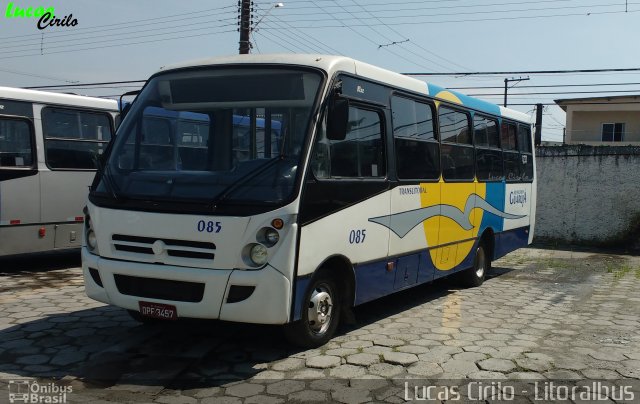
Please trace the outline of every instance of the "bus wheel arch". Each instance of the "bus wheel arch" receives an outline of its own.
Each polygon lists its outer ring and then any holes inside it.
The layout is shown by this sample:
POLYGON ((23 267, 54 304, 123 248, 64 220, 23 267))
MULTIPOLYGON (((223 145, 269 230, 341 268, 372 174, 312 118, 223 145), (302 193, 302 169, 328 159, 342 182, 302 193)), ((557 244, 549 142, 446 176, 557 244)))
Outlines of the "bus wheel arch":
POLYGON ((476 287, 482 285, 491 267, 491 263, 493 255, 495 243, 495 237, 492 229, 488 228, 483 232, 476 245, 473 254, 473 266, 461 273, 461 280, 463 285, 467 287, 476 287))
POLYGON ((349 309, 354 306, 355 296, 355 273, 352 265, 349 259, 341 255, 336 255, 329 258, 322 263, 315 272, 314 276, 326 275, 334 279, 337 283, 340 289, 340 295, 342 298, 342 305, 343 309, 349 309))
POLYGON ((302 300, 301 319, 286 325, 284 330, 286 338, 294 344, 307 348, 317 347, 323 345, 333 337, 341 319, 345 315, 349 319, 350 309, 353 305, 355 278, 351 264, 345 257, 335 256, 326 260, 313 274, 302 300))
POLYGON ((488 265, 487 270, 491 269, 491 264, 494 259, 495 255, 495 234, 492 228, 489 227, 483 232, 479 240, 479 243, 483 243, 485 247, 488 258, 488 265))

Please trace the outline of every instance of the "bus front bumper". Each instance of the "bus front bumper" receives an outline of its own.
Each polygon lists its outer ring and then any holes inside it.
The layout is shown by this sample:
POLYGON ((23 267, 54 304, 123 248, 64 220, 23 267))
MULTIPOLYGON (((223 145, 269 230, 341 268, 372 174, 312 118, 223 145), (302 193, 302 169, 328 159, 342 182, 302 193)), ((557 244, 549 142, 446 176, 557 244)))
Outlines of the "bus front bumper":
POLYGON ((107 259, 92 254, 83 246, 82 251, 82 265, 86 295, 98 301, 131 310, 139 311, 140 301, 175 306, 179 317, 211 319, 262 324, 283 324, 288 322, 290 309, 290 298, 291 284, 286 277, 269 265, 258 271, 232 270, 216 270, 151 264, 107 259))

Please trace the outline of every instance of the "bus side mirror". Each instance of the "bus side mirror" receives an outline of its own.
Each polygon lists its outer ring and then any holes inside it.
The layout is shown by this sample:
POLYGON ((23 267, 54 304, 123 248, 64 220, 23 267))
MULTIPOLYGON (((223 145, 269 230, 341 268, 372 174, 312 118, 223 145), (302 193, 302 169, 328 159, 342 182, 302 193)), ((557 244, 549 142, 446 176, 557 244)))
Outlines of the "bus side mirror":
POLYGON ((126 115, 129 111, 133 102, 124 102, 123 99, 126 96, 137 96, 140 92, 140 90, 136 90, 134 91, 126 92, 120 96, 118 106, 119 104, 120 114, 120 121, 124 120, 124 119, 126 115))
POLYGON ((331 102, 328 113, 327 124, 327 139, 332 140, 344 140, 346 136, 348 128, 349 108, 349 103, 346 99, 335 97, 331 102))
POLYGON ((132 104, 133 103, 126 103, 122 109, 120 113, 120 121, 124 120, 125 117, 131 108, 132 104))

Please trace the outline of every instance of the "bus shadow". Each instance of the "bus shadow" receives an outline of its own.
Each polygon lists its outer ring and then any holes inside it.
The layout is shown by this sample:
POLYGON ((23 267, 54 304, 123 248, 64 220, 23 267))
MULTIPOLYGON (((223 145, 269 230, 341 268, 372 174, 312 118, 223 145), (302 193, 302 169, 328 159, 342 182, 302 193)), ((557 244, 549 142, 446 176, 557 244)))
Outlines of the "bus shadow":
MULTIPOLYGON (((355 315, 357 321, 353 324, 342 327, 340 336, 371 324, 388 317, 396 315, 426 303, 443 298, 465 287, 461 286, 460 273, 446 277, 438 279, 432 282, 424 284, 408 289, 402 290, 396 293, 359 306, 354 309, 355 315)), ((492 267, 490 271, 487 275, 487 281, 511 272, 515 269, 502 267, 492 267)))
POLYGON ((59 252, 38 253, 0 258, 0 293, 22 294, 22 292, 39 291, 46 289, 58 289, 62 286, 81 283, 81 279, 78 275, 80 270, 80 253, 76 250, 67 250, 59 252))
MULTIPOLYGON (((61 379, 82 389, 87 388, 108 394, 114 390, 125 392, 159 392, 165 388, 184 389, 220 386, 233 381, 247 380, 255 376, 267 378, 291 378, 292 372, 305 367, 306 358, 320 354, 320 350, 303 350, 293 347, 284 340, 281 327, 240 324, 218 321, 182 320, 172 323, 141 325, 132 320, 125 310, 110 306, 102 306, 64 313, 54 313, 3 329, 0 321, 0 372, 26 378, 61 379)), ((454 293, 457 288, 456 279, 443 279, 430 284, 423 285, 359 306, 355 310, 355 323, 341 327, 335 339, 328 343, 335 346, 347 339, 350 332, 454 293)), ((308 369, 308 377, 319 377, 323 374, 315 369, 308 369)), ((499 269, 496 276, 509 272, 499 269)))
POLYGON ((5 276, 19 273, 30 272, 42 272, 77 267, 81 267, 81 257, 79 248, 61 251, 24 254, 4 257, 0 257, 0 276, 5 276))

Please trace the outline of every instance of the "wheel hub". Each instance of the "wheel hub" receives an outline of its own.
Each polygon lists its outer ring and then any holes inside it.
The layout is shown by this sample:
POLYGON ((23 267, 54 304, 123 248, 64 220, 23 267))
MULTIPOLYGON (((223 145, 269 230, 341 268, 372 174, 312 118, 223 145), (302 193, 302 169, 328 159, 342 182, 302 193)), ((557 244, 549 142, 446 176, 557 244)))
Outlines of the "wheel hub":
POLYGON ((308 320, 310 329, 315 333, 320 334, 326 331, 331 321, 333 303, 330 291, 326 286, 321 285, 314 289, 310 297, 308 309, 308 320))
POLYGON ((476 255, 476 276, 481 279, 484 275, 486 267, 486 261, 484 253, 484 251, 482 248, 478 248, 476 255))

